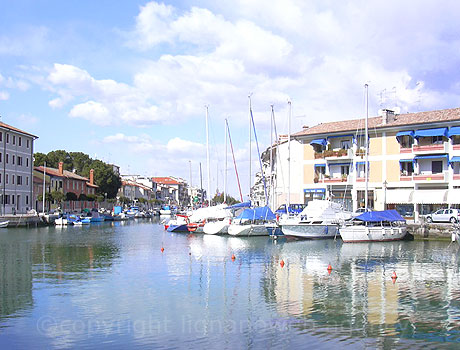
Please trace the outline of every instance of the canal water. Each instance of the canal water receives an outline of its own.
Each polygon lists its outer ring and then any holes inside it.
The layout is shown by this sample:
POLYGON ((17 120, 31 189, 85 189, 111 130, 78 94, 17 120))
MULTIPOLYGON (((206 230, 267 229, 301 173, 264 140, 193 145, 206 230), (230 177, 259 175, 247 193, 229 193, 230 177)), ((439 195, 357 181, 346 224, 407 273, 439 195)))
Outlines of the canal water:
POLYGON ((274 241, 266 237, 242 238, 219 236, 176 234, 165 232, 161 225, 151 219, 77 227, 24 229, 8 229, 0 231, 0 349, 50 348, 55 349, 77 348, 214 349, 282 349, 303 348, 332 349, 460 349, 460 263, 458 246, 447 242, 406 242, 359 244, 344 244, 340 241, 274 241), (391 277, 394 271, 398 276, 394 282, 391 277))

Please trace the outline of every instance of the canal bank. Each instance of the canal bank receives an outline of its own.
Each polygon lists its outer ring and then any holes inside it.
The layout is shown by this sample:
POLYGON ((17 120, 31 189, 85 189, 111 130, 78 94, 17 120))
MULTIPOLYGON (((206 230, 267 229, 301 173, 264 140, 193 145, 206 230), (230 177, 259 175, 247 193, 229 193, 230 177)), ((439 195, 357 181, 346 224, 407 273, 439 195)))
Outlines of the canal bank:
POLYGON ((6 221, 8 221, 8 227, 32 227, 43 226, 44 224, 36 214, 18 214, 14 215, 4 215, 0 216, 0 220, 1 222, 6 221))
POLYGON ((413 235, 415 240, 452 240, 452 234, 458 229, 458 225, 453 225, 449 223, 440 223, 436 224, 430 223, 424 223, 420 224, 408 224, 407 227, 409 233, 413 235))

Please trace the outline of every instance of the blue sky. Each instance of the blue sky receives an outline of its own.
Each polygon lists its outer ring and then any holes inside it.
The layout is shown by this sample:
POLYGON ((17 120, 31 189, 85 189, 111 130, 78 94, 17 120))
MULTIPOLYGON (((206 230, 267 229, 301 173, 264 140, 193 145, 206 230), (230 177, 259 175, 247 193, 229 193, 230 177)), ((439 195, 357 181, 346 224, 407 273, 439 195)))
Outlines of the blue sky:
MULTIPOLYGON (((175 175, 189 180, 189 160, 192 165, 192 183, 198 184, 200 161, 206 171, 205 105, 209 105, 210 126, 212 189, 223 187, 224 151, 224 119, 228 116, 244 193, 247 193, 248 161, 248 95, 251 91, 256 126, 262 150, 269 144, 270 105, 274 103, 278 132, 287 133, 287 100, 291 99, 293 108, 292 131, 298 131, 304 125, 314 125, 320 122, 363 117, 363 84, 370 84, 370 115, 376 115, 380 107, 400 107, 401 113, 459 107, 460 83, 458 67, 460 62, 460 4, 454 0, 441 2, 423 0, 374 2, 370 1, 236 0, 231 2, 191 1, 150 2, 146 1, 4 1, 0 3, 0 113, 3 121, 37 135, 36 151, 45 152, 56 149, 85 152, 102 160, 120 165, 123 173, 159 176, 175 175)), ((233 167, 229 166, 229 192, 237 196, 233 167)), ((259 169, 254 151, 252 171, 259 169)))

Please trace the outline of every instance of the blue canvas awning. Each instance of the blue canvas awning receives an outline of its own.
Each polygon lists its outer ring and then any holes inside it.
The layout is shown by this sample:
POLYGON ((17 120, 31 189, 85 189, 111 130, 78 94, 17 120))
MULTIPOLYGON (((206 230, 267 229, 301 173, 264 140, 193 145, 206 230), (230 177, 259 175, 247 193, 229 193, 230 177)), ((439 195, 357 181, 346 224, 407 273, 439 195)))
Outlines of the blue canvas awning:
POLYGON ((460 158, 459 156, 455 156, 453 157, 449 160, 449 164, 452 165, 454 163, 460 163, 460 158))
POLYGON ((447 127, 443 127, 445 128, 426 129, 420 130, 416 130, 414 136, 416 138, 423 137, 442 136, 447 136, 447 131, 448 131, 447 127))
POLYGON ((420 159, 447 159, 445 160, 449 161, 449 156, 447 155, 422 155, 414 157, 414 162, 419 160, 420 159))
POLYGON ((315 139, 310 142, 310 145, 317 144, 315 145, 320 145, 324 147, 328 144, 327 143, 326 139, 322 138, 324 139, 315 139))
POLYGON ((347 134, 345 135, 336 135, 328 136, 327 139, 335 138, 344 137, 344 138, 347 137, 354 137, 354 135, 352 134, 347 134))
POLYGON ((402 167, 402 163, 412 163, 415 161, 412 159, 401 159, 400 161, 399 159, 400 167, 401 169, 402 167))
POLYGON ((307 193, 325 193, 326 191, 327 190, 323 188, 320 188, 316 189, 304 189, 304 192, 307 193))
POLYGON ((223 209, 234 209, 245 208, 249 208, 251 205, 251 201, 247 201, 247 202, 238 203, 227 207, 223 209))
POLYGON ((349 163, 329 163, 328 165, 329 167, 334 166, 349 166, 351 165, 350 161, 349 163))
POLYGON ((449 137, 460 135, 460 126, 453 126, 455 127, 451 127, 448 132, 448 137, 451 138, 449 137))
POLYGON ((244 211, 235 219, 240 219, 259 220, 275 220, 277 216, 273 213, 269 207, 265 206, 266 207, 259 207, 248 209, 244 209, 244 211))
POLYGON ((396 210, 392 209, 393 210, 375 211, 366 212, 356 217, 355 220, 358 220, 368 222, 380 222, 385 221, 390 222, 401 221, 405 221, 405 220, 396 210))
POLYGON ((315 163, 314 168, 326 167, 326 164, 316 164, 315 163))
MULTIPOLYGON (((363 162, 356 162, 356 170, 358 170, 359 165, 365 165, 365 164, 364 160, 363 162)), ((369 167, 369 161, 368 163, 368 169, 369 167)))
POLYGON ((414 131, 412 130, 408 130, 410 131, 401 131, 396 134, 396 138, 399 143, 401 138, 401 137, 405 136, 409 136, 413 138, 414 136, 414 131))

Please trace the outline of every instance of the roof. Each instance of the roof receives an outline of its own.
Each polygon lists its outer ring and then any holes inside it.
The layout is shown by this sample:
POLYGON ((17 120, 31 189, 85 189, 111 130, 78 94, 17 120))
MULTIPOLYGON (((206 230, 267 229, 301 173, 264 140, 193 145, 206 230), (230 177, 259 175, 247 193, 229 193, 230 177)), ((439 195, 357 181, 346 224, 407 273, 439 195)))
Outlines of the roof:
POLYGON ((130 181, 122 181, 122 186, 132 186, 141 188, 147 190, 152 190, 152 189, 146 186, 136 182, 130 181))
POLYGON ((154 177, 153 176, 152 181, 159 184, 170 185, 177 185, 181 184, 179 182, 175 180, 170 177, 154 177))
MULTIPOLYGON (((60 174, 58 169, 46 167, 45 172, 48 175, 58 177, 63 177, 82 181, 89 182, 89 178, 83 177, 72 172, 65 170, 63 170, 63 174, 62 175, 60 174)), ((43 166, 34 167, 34 169, 38 171, 43 172, 44 170, 43 166)))
POLYGON ((10 130, 13 131, 24 134, 24 135, 29 136, 33 138, 37 138, 39 137, 14 127, 2 122, 0 122, 0 127, 2 127, 10 130))
MULTIPOLYGON (((395 115, 395 120, 385 124, 382 124, 382 116, 376 117, 368 118, 368 128, 371 129, 387 128, 397 126, 417 125, 430 123, 454 121, 460 121, 460 108, 456 108, 450 109, 422 112, 395 115)), ((307 136, 328 133, 351 131, 355 131, 359 129, 364 129, 365 124, 365 120, 363 117, 362 119, 346 120, 334 122, 322 123, 306 129, 292 135, 294 137, 307 136)))

